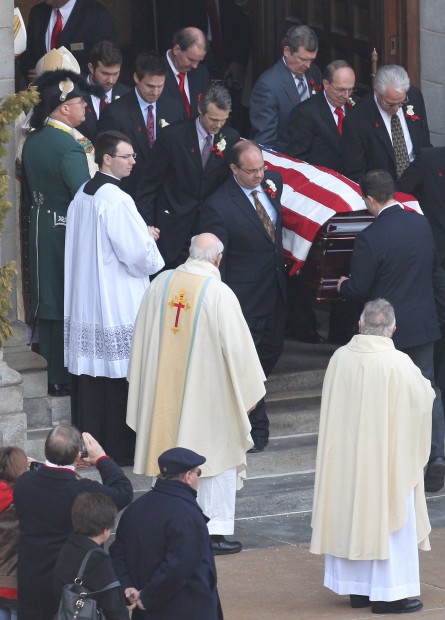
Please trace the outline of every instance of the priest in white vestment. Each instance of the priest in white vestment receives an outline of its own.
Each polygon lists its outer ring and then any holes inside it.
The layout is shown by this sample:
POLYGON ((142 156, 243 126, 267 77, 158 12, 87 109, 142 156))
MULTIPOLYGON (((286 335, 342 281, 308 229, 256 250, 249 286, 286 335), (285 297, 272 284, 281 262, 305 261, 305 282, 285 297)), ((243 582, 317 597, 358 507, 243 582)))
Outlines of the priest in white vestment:
POLYGON ((130 174, 135 162, 133 148, 128 138, 121 133, 110 131, 102 134, 96 141, 96 161, 99 165, 99 173, 80 188, 69 207, 67 216, 65 250, 64 329, 64 348, 65 364, 72 375, 72 422, 82 431, 90 432, 113 458, 122 465, 133 463, 135 436, 126 424, 126 408, 128 388, 126 377, 134 322, 144 293, 149 284, 149 277, 165 265, 156 245, 157 229, 148 229, 130 196, 119 188, 120 180, 130 174))
POLYGON ((391 337, 395 330, 394 310, 389 302, 380 298, 366 304, 359 323, 360 334, 335 352, 328 366, 323 385, 313 507, 311 553, 325 554, 325 572, 324 585, 338 594, 349 595, 352 607, 371 607, 373 613, 403 613, 416 611, 423 606, 420 600, 407 597, 420 595, 418 548, 428 551, 430 526, 424 491, 423 467, 428 463, 431 435, 432 406, 435 395, 430 383, 406 354, 395 349, 391 337))
POLYGON ((206 457, 198 490, 198 502, 210 521, 208 525, 215 554, 235 553, 241 550, 241 543, 224 539, 234 531, 235 493, 241 486, 246 470, 246 452, 252 445, 248 413, 265 394, 265 378, 253 341, 236 296, 228 286, 221 282, 218 266, 223 252, 223 245, 213 234, 204 233, 192 239, 189 259, 175 270, 166 271, 157 276, 144 296, 135 326, 128 376, 129 384, 127 424, 137 432, 134 473, 155 476, 158 472, 157 459, 162 452, 173 447, 188 448, 206 457))

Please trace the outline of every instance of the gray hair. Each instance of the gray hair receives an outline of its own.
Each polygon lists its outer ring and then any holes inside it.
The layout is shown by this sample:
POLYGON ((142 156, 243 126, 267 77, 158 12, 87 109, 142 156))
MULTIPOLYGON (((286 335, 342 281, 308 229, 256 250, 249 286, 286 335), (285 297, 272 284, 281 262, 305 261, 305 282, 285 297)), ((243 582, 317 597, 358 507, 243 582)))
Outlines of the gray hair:
POLYGON ((410 86, 410 80, 406 71, 402 66, 396 65, 384 65, 377 70, 374 82, 374 86, 375 90, 380 96, 384 96, 389 85, 399 92, 407 92, 410 86))
POLYGON ((303 47, 307 52, 313 52, 318 50, 318 38, 314 31, 309 27, 305 25, 300 25, 296 26, 291 26, 287 31, 282 41, 282 49, 287 46, 290 50, 292 54, 297 51, 299 47, 303 47))
POLYGON ((330 82, 334 79, 334 75, 337 70, 343 68, 347 68, 352 69, 351 65, 345 60, 340 59, 332 62, 327 65, 323 73, 323 78, 330 82))
POLYGON ((216 236, 211 233, 204 233, 192 237, 189 253, 192 259, 214 263, 217 259, 219 255, 223 253, 224 248, 223 244, 216 236))
POLYGON ((387 337, 391 337, 394 331, 396 323, 394 309, 390 302, 383 298, 379 298, 365 304, 363 311, 360 317, 361 335, 374 335, 387 337))
POLYGON ((232 103, 230 93, 224 86, 216 84, 211 84, 202 93, 198 106, 200 113, 207 114, 209 104, 214 104, 218 109, 230 112, 232 103))

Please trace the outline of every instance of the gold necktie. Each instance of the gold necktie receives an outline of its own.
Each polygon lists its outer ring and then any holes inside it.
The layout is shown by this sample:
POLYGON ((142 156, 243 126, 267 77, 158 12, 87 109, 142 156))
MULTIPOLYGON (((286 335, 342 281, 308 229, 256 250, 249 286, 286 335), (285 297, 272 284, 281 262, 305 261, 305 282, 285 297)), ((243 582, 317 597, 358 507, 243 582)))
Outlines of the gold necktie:
POLYGON ((400 178, 403 173, 409 165, 409 158, 406 144, 400 120, 397 114, 391 115, 391 128, 392 140, 396 163, 396 170, 397 178, 400 178))
POLYGON ((273 224, 267 212, 258 197, 258 192, 255 190, 251 192, 252 197, 253 196, 255 207, 260 219, 273 242, 275 242, 275 229, 273 224))

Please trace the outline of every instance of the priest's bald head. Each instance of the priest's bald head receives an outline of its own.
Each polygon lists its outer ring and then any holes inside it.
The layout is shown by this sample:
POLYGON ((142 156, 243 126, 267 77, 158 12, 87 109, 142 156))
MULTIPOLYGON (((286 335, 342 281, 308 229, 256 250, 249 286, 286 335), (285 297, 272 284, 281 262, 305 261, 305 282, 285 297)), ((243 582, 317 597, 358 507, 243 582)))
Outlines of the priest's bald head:
POLYGON ((213 233, 204 233, 192 237, 189 252, 191 258, 196 260, 205 261, 210 263, 217 267, 219 267, 223 253, 224 247, 221 241, 213 233))

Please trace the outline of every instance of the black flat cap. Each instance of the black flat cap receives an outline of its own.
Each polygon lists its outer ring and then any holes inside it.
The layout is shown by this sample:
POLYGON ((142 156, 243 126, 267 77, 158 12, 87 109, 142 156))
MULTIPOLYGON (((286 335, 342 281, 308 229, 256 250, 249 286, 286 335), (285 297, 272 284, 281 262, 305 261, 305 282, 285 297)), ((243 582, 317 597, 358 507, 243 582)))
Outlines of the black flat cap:
POLYGON ((159 468, 162 475, 178 475, 191 470, 206 462, 206 458, 186 448, 176 447, 163 452, 158 459, 159 468))

